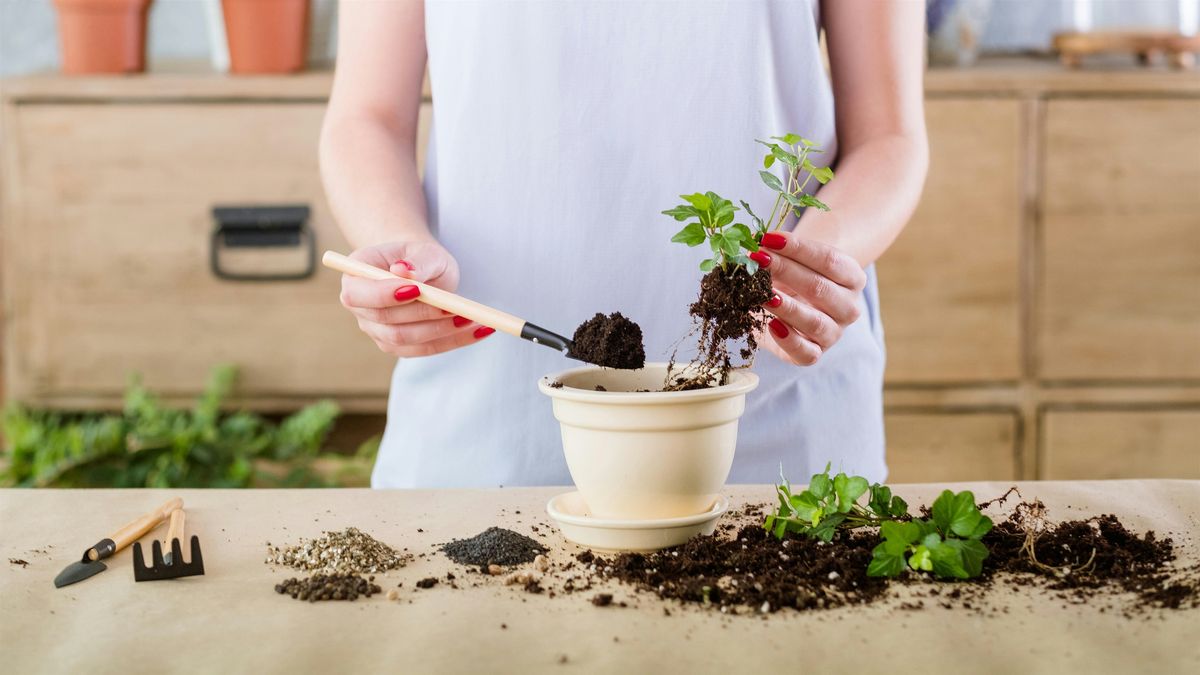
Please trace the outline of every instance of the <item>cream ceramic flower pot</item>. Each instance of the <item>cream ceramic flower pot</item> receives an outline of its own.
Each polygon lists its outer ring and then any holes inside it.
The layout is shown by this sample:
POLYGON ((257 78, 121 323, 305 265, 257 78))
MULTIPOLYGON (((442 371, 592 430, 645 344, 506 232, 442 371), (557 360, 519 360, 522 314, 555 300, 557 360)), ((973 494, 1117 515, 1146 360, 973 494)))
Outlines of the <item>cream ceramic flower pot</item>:
POLYGON ((554 415, 560 423, 564 451, 569 470, 592 516, 609 519, 650 519, 682 517, 704 512, 711 507, 729 474, 735 450, 738 421, 745 408, 745 395, 758 385, 758 377, 749 371, 734 370, 727 385, 701 390, 673 392, 637 392, 641 389, 660 389, 664 381, 667 363, 651 363, 636 371, 581 367, 541 378, 538 388, 552 399, 554 415), (597 384, 608 391, 596 391, 597 384), (550 386, 561 381, 562 388, 550 386))

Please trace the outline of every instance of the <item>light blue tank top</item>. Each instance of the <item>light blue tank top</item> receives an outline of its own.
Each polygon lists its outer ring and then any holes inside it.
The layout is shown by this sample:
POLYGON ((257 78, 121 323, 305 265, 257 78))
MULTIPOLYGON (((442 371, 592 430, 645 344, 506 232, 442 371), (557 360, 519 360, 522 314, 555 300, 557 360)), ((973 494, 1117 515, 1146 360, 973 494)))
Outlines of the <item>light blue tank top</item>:
MULTIPOLYGON (((620 311, 642 325, 649 360, 665 360, 692 325, 686 309, 698 293, 700 251, 669 242, 678 224, 659 212, 676 204, 680 193, 709 190, 769 212, 771 195, 758 179, 762 150, 752 139, 793 131, 820 142, 831 162, 836 151, 832 93, 817 46, 820 23, 817 0, 547 1, 427 1, 426 26, 434 121, 425 178, 432 228, 461 266, 460 293, 566 335, 596 312, 620 311)), ((433 357, 400 360, 394 371, 386 430, 372 480, 375 487, 464 487, 571 484, 550 402, 535 387, 540 376, 580 364, 528 342, 499 333, 471 346, 433 357)), ((831 461, 835 467, 880 480, 885 476, 882 406, 883 345, 874 272, 870 269, 862 317, 813 368, 794 367, 761 350, 754 366, 762 383, 748 398, 730 482, 768 483, 778 478, 780 466, 799 483, 831 461)))

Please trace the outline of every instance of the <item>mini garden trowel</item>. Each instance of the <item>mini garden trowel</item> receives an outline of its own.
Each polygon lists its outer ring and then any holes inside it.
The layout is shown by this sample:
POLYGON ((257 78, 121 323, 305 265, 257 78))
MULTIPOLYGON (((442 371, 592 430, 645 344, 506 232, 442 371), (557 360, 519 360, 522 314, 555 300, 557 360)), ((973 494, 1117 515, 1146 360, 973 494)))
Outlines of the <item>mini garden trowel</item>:
POLYGON ((60 588, 86 579, 105 570, 106 566, 100 561, 113 555, 147 533, 168 517, 172 512, 182 508, 183 503, 181 498, 173 498, 154 510, 125 525, 84 552, 81 560, 72 563, 62 570, 54 579, 55 587, 60 588))
MULTIPOLYGON (((636 345, 589 344, 585 350, 578 347, 569 339, 518 317, 441 289, 420 282, 395 275, 388 271, 353 259, 333 251, 325 251, 322 260, 323 265, 349 275, 378 281, 401 280, 420 289, 418 301, 506 333, 556 350, 568 357, 606 367, 619 368, 641 368, 644 364, 644 350, 641 344, 641 331, 637 328, 636 345)), ((616 339, 621 336, 620 332, 608 330, 596 334, 616 339)), ((622 321, 635 325, 622 317, 622 321)))

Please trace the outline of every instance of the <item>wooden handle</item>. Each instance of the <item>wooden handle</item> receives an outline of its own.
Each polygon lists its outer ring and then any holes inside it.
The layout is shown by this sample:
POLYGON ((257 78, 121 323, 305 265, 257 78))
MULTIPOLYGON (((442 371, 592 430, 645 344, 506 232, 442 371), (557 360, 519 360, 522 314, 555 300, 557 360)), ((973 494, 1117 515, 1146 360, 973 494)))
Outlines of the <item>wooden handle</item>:
POLYGON ((353 259, 333 251, 325 251, 322 260, 324 266, 352 276, 379 281, 399 280, 418 287, 420 294, 417 300, 421 302, 471 320, 475 322, 515 336, 520 337, 526 321, 515 316, 435 287, 420 282, 395 275, 388 271, 353 259))
POLYGON ((144 535, 164 520, 169 517, 171 513, 178 511, 184 506, 181 498, 176 497, 166 502, 154 510, 140 517, 120 528, 109 537, 115 544, 115 551, 119 551, 144 535))
POLYGON ((165 542, 164 550, 170 550, 172 539, 178 539, 181 541, 181 545, 184 540, 185 520, 185 512, 181 509, 177 509, 172 512, 170 516, 170 521, 167 536, 165 542))

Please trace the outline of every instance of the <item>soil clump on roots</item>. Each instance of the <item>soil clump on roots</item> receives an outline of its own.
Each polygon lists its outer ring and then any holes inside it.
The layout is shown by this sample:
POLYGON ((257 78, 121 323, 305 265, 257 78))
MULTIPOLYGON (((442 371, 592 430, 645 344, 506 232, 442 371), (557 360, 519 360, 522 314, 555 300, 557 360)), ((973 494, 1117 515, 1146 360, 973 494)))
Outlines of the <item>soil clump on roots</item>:
POLYGON ((599 312, 579 326, 575 331, 569 355, 580 360, 604 367, 623 369, 639 369, 645 366, 645 355, 642 330, 638 324, 625 317, 619 311, 607 316, 599 312))
POLYGON ((773 295, 770 272, 760 268, 752 276, 742 265, 735 265, 728 270, 716 267, 702 278, 698 299, 688 309, 696 324, 692 334, 698 334, 698 350, 685 375, 673 376, 674 357, 663 390, 674 391, 706 388, 725 384, 733 367, 731 343, 743 361, 751 364, 758 345, 754 333, 765 325, 767 313, 763 306, 773 295))

